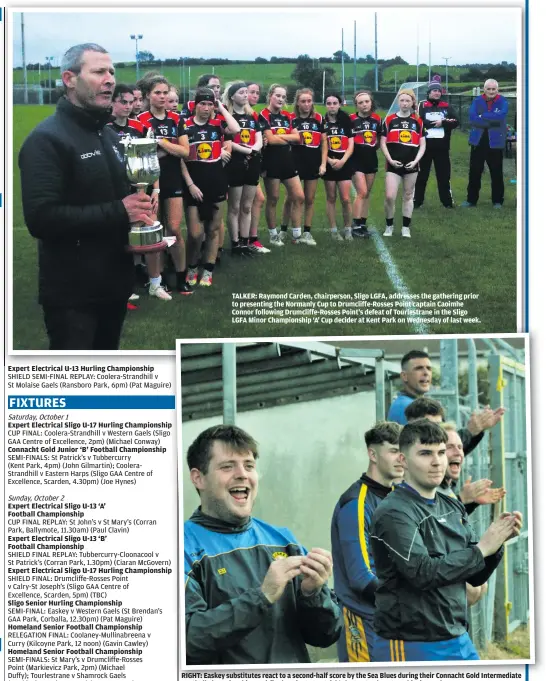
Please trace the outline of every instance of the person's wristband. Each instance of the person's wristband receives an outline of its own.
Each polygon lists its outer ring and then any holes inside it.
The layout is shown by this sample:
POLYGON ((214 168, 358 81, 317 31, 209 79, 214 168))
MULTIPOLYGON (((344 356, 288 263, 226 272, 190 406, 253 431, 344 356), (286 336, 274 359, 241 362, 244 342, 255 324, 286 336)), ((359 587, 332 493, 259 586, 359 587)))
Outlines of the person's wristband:
POLYGON ((191 186, 193 186, 196 184, 192 182, 193 183, 186 185, 188 186, 188 190, 191 186))
POLYGON ((152 191, 152 193, 160 194, 158 193, 160 193, 160 189, 158 188, 154 188, 152 191))

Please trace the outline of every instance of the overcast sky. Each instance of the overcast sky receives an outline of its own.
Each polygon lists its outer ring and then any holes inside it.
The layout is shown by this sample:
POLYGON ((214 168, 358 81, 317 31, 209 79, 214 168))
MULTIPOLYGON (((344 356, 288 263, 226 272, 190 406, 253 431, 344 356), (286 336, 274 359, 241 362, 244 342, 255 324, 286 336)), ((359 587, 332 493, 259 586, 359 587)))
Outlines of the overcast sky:
MULTIPOLYGON (((290 56, 306 53, 313 57, 330 56, 341 47, 341 33, 344 28, 345 51, 353 57, 354 20, 357 22, 357 56, 374 55, 374 11, 367 9, 298 9, 293 12, 285 9, 263 11, 240 8, 233 13, 223 10, 204 11, 163 9, 150 12, 134 9, 127 13, 100 11, 92 12, 24 10, 26 63, 45 62, 46 55, 54 57, 53 65, 58 65, 61 56, 68 47, 78 43, 97 42, 110 52, 114 61, 134 61, 135 43, 130 37, 131 32, 144 34, 138 48, 151 51, 158 59, 183 56, 236 58, 253 60, 257 57, 290 56)), ((420 63, 428 63, 430 30, 433 64, 445 63, 443 58, 450 57, 449 64, 518 62, 518 38, 521 33, 521 11, 509 9, 456 9, 434 10, 421 7, 416 9, 383 9, 378 12, 378 56, 385 59, 399 55, 411 64, 416 62, 418 34, 420 63)), ((21 12, 12 14, 12 31, 15 66, 21 66, 21 12)))

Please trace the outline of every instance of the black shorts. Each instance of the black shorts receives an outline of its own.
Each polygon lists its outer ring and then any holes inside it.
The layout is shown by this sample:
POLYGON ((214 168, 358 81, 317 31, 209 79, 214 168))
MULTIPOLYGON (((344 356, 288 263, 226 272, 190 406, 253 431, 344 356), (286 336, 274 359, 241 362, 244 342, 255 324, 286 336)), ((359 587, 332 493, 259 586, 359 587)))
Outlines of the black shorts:
POLYGON ((282 181, 298 176, 298 172, 295 166, 293 155, 289 148, 281 149, 267 148, 262 165, 262 173, 265 178, 274 179, 278 179, 282 181))
POLYGON ((331 181, 338 182, 342 181, 351 180, 354 171, 350 157, 340 170, 334 170, 328 162, 326 166, 326 173, 322 176, 325 181, 331 181))
POLYGON ((296 169, 301 180, 315 180, 319 178, 319 170, 321 163, 321 148, 316 148, 294 147, 292 151, 296 169))
POLYGON ((254 186, 258 186, 261 170, 261 155, 256 155, 251 157, 245 156, 233 151, 232 159, 225 167, 225 171, 229 187, 254 186))
POLYGON ((203 201, 198 201, 193 198, 184 182, 183 194, 186 205, 191 206, 199 206, 204 203, 211 204, 219 203, 225 200, 228 187, 226 174, 221 160, 214 162, 203 162, 199 161, 187 162, 187 167, 193 183, 200 189, 203 194, 203 201))
POLYGON ((374 150, 365 150, 364 153, 359 153, 355 148, 355 151, 350 159, 353 167, 353 172, 360 172, 364 174, 374 174, 378 172, 378 163, 377 152, 374 150))
POLYGON ((181 173, 180 160, 170 156, 160 161, 160 175, 159 180, 160 196, 161 200, 178 197, 182 197, 182 193, 183 181, 181 173))
POLYGON ((396 174, 402 177, 415 173, 419 173, 419 165, 418 165, 412 169, 407 169, 404 167, 395 167, 386 162, 385 171, 396 174))

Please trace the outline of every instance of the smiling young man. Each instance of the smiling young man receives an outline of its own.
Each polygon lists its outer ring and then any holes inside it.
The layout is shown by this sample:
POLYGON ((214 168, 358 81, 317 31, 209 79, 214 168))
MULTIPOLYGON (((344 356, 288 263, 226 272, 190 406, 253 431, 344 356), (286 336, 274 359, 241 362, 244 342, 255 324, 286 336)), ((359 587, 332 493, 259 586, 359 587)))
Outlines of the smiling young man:
POLYGON ((58 101, 56 112, 37 126, 23 143, 19 157, 24 218, 29 231, 38 241, 39 265, 39 297, 51 350, 113 350, 118 348, 128 299, 133 286, 133 258, 127 250, 130 224, 139 221, 152 225, 152 202, 146 194, 132 194, 115 130, 106 126, 109 120, 115 83, 114 68, 110 56, 104 48, 91 42, 72 47, 63 55, 61 73, 65 94, 58 101))
MULTIPOLYGON (((464 455, 468 455, 476 448, 483 438, 486 430, 493 428, 502 418, 505 412, 503 406, 494 410, 487 406, 472 413, 465 426, 457 430, 462 442, 464 455)), ((426 418, 435 423, 445 423, 445 412, 440 402, 425 396, 414 398, 403 411, 407 422, 421 418, 426 418)))
POLYGON ((405 354, 401 361, 401 369, 400 378, 404 385, 391 405, 387 417, 389 421, 394 421, 402 425, 407 424, 407 419, 405 415, 405 409, 414 399, 427 393, 432 388, 432 367, 429 356, 426 352, 418 350, 412 350, 405 354))
POLYGON ((343 607, 344 632, 337 642, 339 662, 370 662, 375 636, 373 626, 377 582, 370 546, 370 529, 373 514, 380 503, 392 490, 393 483, 402 481, 403 471, 398 443, 401 426, 393 422, 380 422, 364 434, 369 460, 368 470, 342 494, 334 510, 331 527, 332 549, 334 561, 334 589, 343 607))
POLYGON ((447 464, 445 477, 437 491, 459 499, 464 505, 466 510, 469 515, 481 505, 498 503, 506 494, 505 488, 491 488, 492 480, 484 479, 472 482, 469 477, 459 490, 459 494, 454 493, 461 476, 465 453, 461 437, 454 423, 443 423, 442 426, 447 435, 446 448, 447 464))
POLYGON ((468 617, 466 585, 482 586, 502 560, 504 542, 520 533, 522 523, 521 512, 503 513, 488 528, 478 541, 473 532, 463 505, 459 500, 436 492, 444 478, 448 464, 446 449, 447 435, 442 427, 425 419, 412 421, 402 429, 399 442, 404 468, 404 481, 394 489, 378 507, 372 520, 371 545, 379 584, 376 592, 374 624, 376 635, 372 661, 439 661, 480 659, 468 634, 468 617))
POLYGON ((257 442, 244 431, 234 426, 214 426, 202 432, 188 449, 187 459, 191 479, 200 497, 201 505, 184 526, 186 659, 190 665, 310 663, 306 644, 325 648, 336 641, 341 631, 341 614, 334 595, 326 585, 332 570, 332 560, 329 551, 314 547, 308 554, 288 529, 275 527, 250 516, 259 489, 256 462, 258 457, 257 442))

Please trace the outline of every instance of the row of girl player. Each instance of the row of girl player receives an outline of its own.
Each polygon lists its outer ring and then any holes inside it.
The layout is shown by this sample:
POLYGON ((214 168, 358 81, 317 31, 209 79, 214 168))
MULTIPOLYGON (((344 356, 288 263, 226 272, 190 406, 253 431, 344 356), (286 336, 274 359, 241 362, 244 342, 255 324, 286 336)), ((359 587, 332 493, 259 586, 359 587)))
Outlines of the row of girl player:
MULTIPOLYGON (((178 291, 187 295, 199 279, 198 268, 199 256, 203 270, 199 283, 210 286, 219 245, 223 240, 223 224, 219 208, 225 198, 224 189, 228 185, 228 225, 232 243, 232 255, 269 252, 258 240, 257 227, 264 198, 259 186, 259 176, 263 176, 266 195, 266 218, 272 246, 283 246, 287 240, 288 224, 292 223, 292 244, 316 245, 310 231, 319 176, 324 178, 327 198, 327 212, 332 238, 337 241, 370 236, 366 225, 370 194, 378 168, 377 149, 380 145, 386 159, 386 236, 392 236, 395 198, 401 183, 404 188, 402 235, 409 238, 413 190, 425 142, 420 119, 413 113, 416 103, 413 91, 401 92, 399 96, 399 112, 382 121, 374 111, 373 95, 365 90, 355 96, 356 112, 349 116, 342 110, 340 97, 331 94, 326 101, 327 114, 324 118, 314 110, 313 91, 307 88, 297 90, 293 113, 286 110, 286 89, 280 85, 272 85, 267 96, 268 105, 258 116, 251 107, 259 100, 259 86, 254 83, 237 82, 227 86, 220 102, 220 80, 214 76, 207 76, 208 93, 198 88, 195 100, 184 105, 181 114, 168 110, 168 100, 177 101, 166 79, 155 74, 146 76, 139 84, 147 110, 138 116, 139 122, 154 128, 163 158, 160 187, 165 186, 168 196, 161 190, 164 225, 176 236, 180 259, 176 261, 178 291), (183 193, 188 229, 188 268, 185 268, 183 240, 180 235, 183 193), (279 230, 277 227, 277 207, 281 181, 287 190, 279 230), (339 192, 345 227, 341 236, 336 225, 336 196, 339 192), (355 189, 355 200, 351 208, 351 184, 355 189)), ((152 291, 158 292, 155 275, 152 291)))

